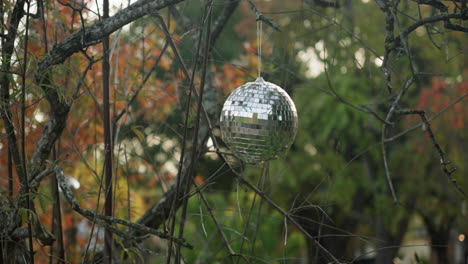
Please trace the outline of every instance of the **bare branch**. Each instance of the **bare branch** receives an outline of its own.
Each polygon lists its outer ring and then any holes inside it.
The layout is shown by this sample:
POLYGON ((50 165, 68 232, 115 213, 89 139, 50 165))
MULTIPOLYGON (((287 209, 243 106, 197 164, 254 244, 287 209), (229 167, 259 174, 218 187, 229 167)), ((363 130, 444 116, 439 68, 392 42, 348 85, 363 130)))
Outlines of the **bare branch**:
POLYGON ((333 1, 317 0, 304 0, 304 2, 310 5, 316 4, 315 5, 323 7, 327 7, 340 8, 340 4, 339 4, 338 0, 333 1))
POLYGON ((423 5, 428 5, 438 9, 443 12, 449 11, 448 10, 447 6, 442 3, 441 1, 437 0, 411 0, 418 4, 423 5))
POLYGON ((0 85, 0 114, 3 121, 7 136, 9 150, 20 182, 23 186, 27 184, 27 177, 24 172, 25 171, 23 167, 15 132, 15 128, 12 121, 12 114, 10 108, 10 96, 9 92, 10 82, 9 76, 11 65, 11 60, 13 53, 18 32, 18 27, 21 20, 24 15, 24 10, 25 0, 17 0, 11 14, 10 21, 8 28, 8 33, 1 42, 2 45, 1 50, 2 55, 1 72, 9 74, 1 74, 0 85))
MULTIPOLYGON (((44 228, 43 227, 38 221, 36 221, 36 225, 32 231, 32 236, 36 238, 40 241, 43 246, 47 246, 51 245, 55 241, 55 237, 44 228)), ((11 239, 12 238, 16 240, 29 238, 28 229, 29 228, 24 227, 20 227, 16 229, 15 229, 11 235, 11 239)))
POLYGON ((392 14, 390 3, 388 1, 380 0, 375 0, 380 9, 385 13, 386 23, 385 30, 386 34, 384 43, 385 51, 381 68, 383 72, 386 79, 386 84, 389 94, 392 94, 392 89, 393 91, 391 80, 391 72, 388 66, 392 50, 392 44, 394 40, 394 17, 392 14))
POLYGON ((86 209, 82 209, 74 197, 73 193, 67 184, 63 172, 62 168, 60 166, 56 166, 54 169, 59 184, 67 201, 71 206, 73 210, 77 212, 91 221, 96 221, 100 225, 121 236, 124 238, 129 238, 130 236, 126 235, 124 232, 112 227, 110 224, 106 224, 105 221, 126 226, 130 228, 146 234, 152 234, 164 239, 168 239, 182 246, 189 248, 194 248, 184 240, 171 237, 166 233, 158 231, 152 228, 136 223, 114 217, 110 216, 101 215, 86 209))
MULTIPOLYGON (((465 93, 465 94, 461 96, 443 108, 438 112, 428 118, 429 122, 435 119, 445 112, 453 106, 458 103, 464 100, 468 95, 468 93, 465 93)), ((387 143, 395 140, 421 127, 424 123, 422 122, 420 123, 415 125, 393 136, 389 138, 386 138, 385 141, 387 143)))
POLYGON ((137 97, 139 93, 144 87, 144 86, 149 79, 149 78, 156 70, 162 57, 164 54, 168 46, 168 42, 166 42, 160 53, 156 59, 155 62, 151 68, 145 76, 142 82, 127 102, 125 107, 121 110, 121 112, 114 117, 112 123, 113 121, 114 125, 118 122, 127 111, 129 107, 134 101, 137 97))
POLYGON ((211 31, 210 44, 210 48, 212 48, 220 35, 226 24, 229 19, 236 9, 240 1, 241 0, 229 0, 229 1, 225 6, 223 10, 214 23, 213 30, 211 31))
POLYGON ((41 79, 45 71, 51 66, 59 64, 63 62, 74 53, 101 42, 104 37, 116 31, 127 24, 146 15, 155 13, 156 11, 168 6, 181 2, 182 0, 139 0, 131 5, 105 20, 99 21, 90 26, 86 27, 64 39, 62 42, 54 46, 50 52, 39 62, 38 75, 36 78, 41 79), (82 40, 83 30, 85 33, 84 40, 82 40))
POLYGON ((247 0, 248 3, 253 12, 256 14, 256 19, 257 21, 260 20, 262 21, 271 27, 278 31, 281 31, 280 26, 273 22, 273 20, 268 17, 264 16, 256 7, 252 1, 253 0, 247 0))
POLYGON ((60 97, 56 88, 52 87, 51 74, 47 72, 41 85, 44 90, 51 109, 50 119, 48 121, 37 144, 37 146, 32 158, 28 166, 28 173, 32 178, 44 168, 46 159, 49 158, 50 153, 57 139, 58 139, 66 125, 66 122, 71 105, 68 104, 64 99, 60 97))
POLYGON ((182 15, 179 9, 175 6, 171 6, 170 5, 169 10, 175 19, 180 25, 184 30, 188 32, 193 29, 193 22, 186 16, 182 15))
POLYGON ((410 115, 415 114, 419 115, 421 119, 425 126, 425 130, 427 131, 430 137, 431 141, 439 156, 441 165, 442 165, 442 170, 447 177, 450 181, 455 187, 464 197, 464 199, 468 198, 468 195, 464 189, 458 184, 456 180, 452 175, 456 170, 456 168, 451 168, 447 167, 452 163, 446 158, 446 156, 435 137, 430 124, 427 118, 424 110, 403 109, 396 112, 401 115, 410 115))
POLYGON ((408 90, 413 83, 415 78, 411 77, 405 82, 404 86, 400 92, 395 99, 390 107, 385 120, 387 122, 382 125, 381 140, 381 148, 384 165, 384 167, 387 183, 391 192, 393 199, 395 203, 399 203, 398 199, 395 192, 388 164, 386 144, 385 140, 387 131, 387 123, 391 123, 392 118, 401 100, 408 90))
MULTIPOLYGON (((468 15, 464 15, 460 13, 446 13, 442 14, 439 14, 424 18, 418 20, 403 31, 402 30, 402 35, 405 36, 409 35, 412 32, 418 28, 426 24, 438 22, 443 21, 447 21, 450 19, 464 19, 464 20, 468 19, 468 15)), ((460 29, 453 29, 459 31, 468 32, 468 28, 462 28, 460 29)), ((398 44, 401 38, 397 37, 394 42, 398 44)))
MULTIPOLYGON (((230 0, 224 7, 221 13, 218 17, 214 23, 214 27, 211 32, 210 43, 210 50, 213 48, 216 41, 222 32, 227 22, 234 12, 238 6, 241 0, 230 0)), ((194 27, 194 23, 187 17, 180 13, 179 9, 175 6, 170 6, 169 9, 171 13, 178 22, 184 29, 186 31, 191 31, 194 27)), ((198 39, 198 36, 193 36, 194 40, 198 39)))
POLYGON ((310 234, 305 230, 303 226, 298 223, 292 216, 285 211, 278 205, 268 196, 248 181, 241 176, 238 172, 232 169, 239 181, 253 191, 258 195, 266 202, 293 224, 306 236, 320 249, 322 253, 326 255, 329 259, 333 261, 332 263, 342 263, 334 256, 310 234))
MULTIPOLYGON (((93 64, 100 60, 90 59, 87 67, 81 75, 77 85, 76 85, 71 102, 66 102, 61 96, 52 84, 52 73, 46 72, 41 83, 42 88, 46 94, 46 99, 48 100, 51 110, 50 118, 47 123, 38 142, 36 148, 28 165, 28 170, 29 177, 33 178, 45 168, 46 159, 49 158, 50 153, 57 139, 59 138, 65 127, 69 112, 74 99, 76 98, 81 86, 84 82, 87 73, 91 68, 93 64)), ((37 184, 41 183, 39 179, 36 183, 37 184)))

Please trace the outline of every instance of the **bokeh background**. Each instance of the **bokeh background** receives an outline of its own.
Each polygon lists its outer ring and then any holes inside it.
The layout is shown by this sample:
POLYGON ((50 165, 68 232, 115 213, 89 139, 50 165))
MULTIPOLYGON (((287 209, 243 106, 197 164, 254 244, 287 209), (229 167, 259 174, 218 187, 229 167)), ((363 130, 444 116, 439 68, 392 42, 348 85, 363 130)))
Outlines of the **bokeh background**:
MULTIPOLYGON (((340 1, 340 8, 324 7, 307 1, 254 1, 258 9, 280 26, 281 32, 263 24, 262 60, 263 78, 286 89, 295 102, 299 118, 299 129, 294 145, 279 159, 271 162, 267 172, 260 166, 246 165, 229 155, 228 162, 292 216, 336 257, 354 263, 411 263, 466 264, 468 260, 468 236, 467 203, 442 171, 439 157, 418 115, 396 116, 386 135, 388 165, 399 203, 394 202, 387 183, 382 152, 382 121, 395 97, 416 68, 420 75, 403 98, 400 107, 425 110, 436 138, 448 158, 457 169, 452 175, 461 187, 468 188, 468 129, 468 109, 465 98, 468 92, 467 33, 446 30, 442 23, 428 24, 418 28, 407 37, 411 57, 401 47, 387 63, 392 75, 393 94, 389 94, 382 68, 386 34, 385 17, 376 2, 367 0, 340 1)), ((122 118, 114 125, 114 150, 115 216, 135 221, 166 192, 176 179, 183 139, 183 126, 189 85, 172 50, 166 48, 165 38, 156 18, 148 16, 126 26, 111 36, 111 112, 114 117, 124 110, 122 118), (130 105, 129 100, 143 83, 143 87, 130 105)), ((256 194, 242 185, 215 152, 213 141, 209 139, 194 172, 195 182, 201 186, 212 210, 233 248, 251 256, 250 263, 326 263, 321 253, 307 237, 256 194)), ((89 209, 102 207, 103 130, 100 105, 102 72, 98 62, 88 73, 70 114, 56 153, 79 203, 89 209)), ((230 153, 220 139, 218 115, 225 99, 236 87, 257 78, 257 36, 255 15, 246 1, 242 1, 214 45, 208 64, 205 108, 209 109, 213 131, 223 152, 230 153)), ((27 108, 26 151, 30 155, 48 117, 48 108, 34 79, 34 70, 45 53, 44 35, 50 47, 81 27, 81 19, 77 12, 56 1, 44 1, 46 29, 39 23, 30 25, 27 108)), ((197 193, 191 190, 184 236, 196 248, 182 250, 185 263, 229 263, 229 256, 215 225, 197 193)), ((103 230, 73 211, 67 203, 62 201, 61 208, 66 263, 76 263, 102 249, 103 230)), ((194 22, 192 29, 184 26, 181 19, 165 10, 159 12, 168 22, 170 32, 189 68, 193 66, 195 49, 194 37, 203 23, 204 2, 188 1, 177 5, 178 13, 194 22)), ((64 100, 69 100, 88 62, 82 54, 77 54, 53 69, 64 100)), ((148 251, 128 248, 127 262, 166 263, 167 241, 152 237, 142 244, 148 251)), ((52 226, 54 201, 51 179, 46 179, 39 189, 36 202, 38 219, 47 227, 52 226)), ((406 28, 420 18, 434 14, 434 9, 411 1, 400 1, 398 9, 399 27, 406 28)), ((0 175, 2 195, 6 195, 7 177, 6 137, 2 134, 0 144, 0 175)), ((96 20, 99 8, 92 1, 82 13, 87 24, 96 20)), ((37 263, 46 263, 52 254, 49 247, 41 247, 35 241, 37 263)), ((187 133, 192 136, 196 119, 196 104, 192 102, 187 133)), ((87 56, 98 58, 102 52, 101 45, 87 48, 87 56)), ((213 1, 213 17, 221 13, 225 1, 213 1)), ((114 1, 111 15, 129 3, 114 1)), ((450 11, 460 4, 447 1, 450 11)), ((16 123, 20 118, 17 111, 13 117, 16 123)), ((197 75, 195 85, 201 81, 197 75)))

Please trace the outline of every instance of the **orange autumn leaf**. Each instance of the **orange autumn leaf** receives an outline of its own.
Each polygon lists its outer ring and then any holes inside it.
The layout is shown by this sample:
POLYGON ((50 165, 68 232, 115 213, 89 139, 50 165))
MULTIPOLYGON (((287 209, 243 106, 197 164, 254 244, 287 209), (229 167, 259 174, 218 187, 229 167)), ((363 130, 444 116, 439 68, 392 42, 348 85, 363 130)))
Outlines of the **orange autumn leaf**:
POLYGON ((166 69, 166 71, 170 69, 171 63, 170 59, 165 56, 163 56, 160 61, 159 63, 159 67, 160 65, 165 71, 166 69))
POLYGON ((203 175, 202 177, 199 173, 197 176, 196 174, 195 181, 198 185, 200 185, 204 184, 204 180, 203 175))

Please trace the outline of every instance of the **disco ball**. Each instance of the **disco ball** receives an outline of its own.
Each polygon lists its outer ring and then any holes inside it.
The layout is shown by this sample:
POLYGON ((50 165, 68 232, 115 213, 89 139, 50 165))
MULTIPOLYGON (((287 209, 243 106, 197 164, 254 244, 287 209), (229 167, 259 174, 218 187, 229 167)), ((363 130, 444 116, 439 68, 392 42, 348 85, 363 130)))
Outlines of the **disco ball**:
POLYGON ((294 103, 287 93, 280 87, 272 83, 263 80, 260 76, 255 82, 249 82, 239 87, 227 98, 222 109, 220 120, 221 135, 223 140, 234 154, 247 163, 259 163, 265 161, 276 159, 288 149, 293 142, 297 132, 298 124, 297 112, 294 103))

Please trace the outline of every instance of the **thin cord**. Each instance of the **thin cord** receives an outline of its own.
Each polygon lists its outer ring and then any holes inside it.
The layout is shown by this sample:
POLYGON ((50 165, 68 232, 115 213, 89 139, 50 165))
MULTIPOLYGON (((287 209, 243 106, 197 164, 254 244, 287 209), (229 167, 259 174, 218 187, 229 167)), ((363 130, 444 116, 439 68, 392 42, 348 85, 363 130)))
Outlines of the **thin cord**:
POLYGON ((258 48, 257 46, 258 60, 258 77, 261 77, 261 62, 262 44, 262 22, 261 20, 257 20, 257 33, 256 31, 257 37, 257 42, 258 48))

